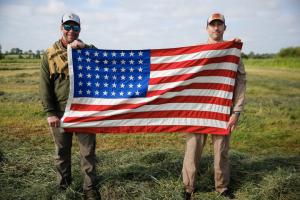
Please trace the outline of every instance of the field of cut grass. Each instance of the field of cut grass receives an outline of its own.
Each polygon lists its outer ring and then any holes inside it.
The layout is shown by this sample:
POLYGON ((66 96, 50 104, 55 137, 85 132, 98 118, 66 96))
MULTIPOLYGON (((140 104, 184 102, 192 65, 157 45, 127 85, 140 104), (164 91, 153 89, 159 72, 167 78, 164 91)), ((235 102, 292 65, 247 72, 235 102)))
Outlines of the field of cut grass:
POLYGON ((287 58, 273 57, 275 58, 258 59, 260 58, 245 59, 242 61, 246 64, 244 65, 250 66, 253 68, 271 68, 275 69, 279 68, 286 69, 286 68, 293 69, 299 69, 300 67, 300 58, 295 57, 287 58))
MULTIPOLYGON (((274 65, 274 60, 244 60, 248 74, 246 107, 238 128, 232 135, 230 156, 231 162, 231 186, 238 200, 293 200, 300 199, 300 73, 300 60, 282 60, 274 65)), ((74 140, 72 161, 73 165, 73 176, 74 180, 70 188, 63 192, 57 192, 56 187, 56 177, 53 161, 54 146, 38 96, 39 60, 21 60, 15 59, 15 61, 0 60, 0 199, 22 199, 26 200, 37 199, 82 199, 81 181, 78 147, 76 137, 74 140)), ((97 147, 99 190, 103 199, 115 200, 148 199, 182 199, 182 182, 181 171, 185 141, 184 134, 165 134, 113 135, 97 135, 97 147)), ((193 197, 195 199, 224 199, 214 192, 213 171, 213 156, 210 141, 205 148, 197 180, 197 189, 193 197)))

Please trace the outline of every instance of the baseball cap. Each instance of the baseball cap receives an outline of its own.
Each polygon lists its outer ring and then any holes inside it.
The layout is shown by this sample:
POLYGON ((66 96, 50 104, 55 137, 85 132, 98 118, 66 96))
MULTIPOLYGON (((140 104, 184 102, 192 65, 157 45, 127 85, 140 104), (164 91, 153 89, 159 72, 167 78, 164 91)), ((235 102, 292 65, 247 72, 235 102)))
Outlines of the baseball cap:
POLYGON ((79 16, 73 13, 65 13, 62 17, 61 23, 63 24, 68 21, 73 21, 80 25, 80 20, 79 16))
POLYGON ((214 13, 208 18, 207 23, 208 24, 209 24, 214 20, 219 20, 223 22, 225 25, 225 19, 224 15, 223 15, 220 13, 214 13))

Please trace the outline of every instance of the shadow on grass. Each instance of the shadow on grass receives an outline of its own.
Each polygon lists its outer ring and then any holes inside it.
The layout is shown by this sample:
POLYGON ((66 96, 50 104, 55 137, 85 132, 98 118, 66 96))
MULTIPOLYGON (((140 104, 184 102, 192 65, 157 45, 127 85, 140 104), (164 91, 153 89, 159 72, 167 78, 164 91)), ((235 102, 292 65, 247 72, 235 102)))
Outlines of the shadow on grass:
MULTIPOLYGON (((183 156, 183 152, 175 151, 149 151, 147 152, 125 153, 109 154, 100 154, 99 160, 103 159, 99 167, 99 175, 100 185, 109 183, 134 181, 139 182, 152 182, 153 184, 157 181, 179 180, 181 183, 181 173, 183 156)), ((266 174, 274 173, 279 169, 290 171, 299 171, 300 158, 297 156, 289 156, 271 155, 251 157, 251 156, 232 151, 230 154, 231 166, 231 188, 235 191, 239 190, 246 184, 250 182, 253 184, 258 184, 265 178, 266 174)), ((210 192, 214 191, 214 178, 213 155, 204 155, 199 166, 199 172, 196 178, 197 182, 196 184, 197 192, 210 192)))
POLYGON ((149 151, 151 152, 139 153, 141 152, 133 153, 129 153, 130 155, 126 153, 117 153, 117 155, 109 154, 111 155, 101 155, 98 159, 101 163, 99 168, 99 172, 101 172, 101 165, 106 169, 102 171, 100 179, 103 180, 122 180, 145 181, 153 181, 153 179, 159 179, 172 178, 180 176, 181 167, 182 163, 182 156, 178 156, 178 152, 170 151, 149 151))
POLYGON ((231 161, 231 185, 234 190, 238 190, 244 185, 250 183, 257 184, 261 183, 268 173, 269 174, 276 173, 279 169, 281 170, 299 173, 300 165, 300 157, 295 155, 296 156, 291 156, 271 155, 256 157, 251 157, 237 153, 233 153, 230 157, 231 161))

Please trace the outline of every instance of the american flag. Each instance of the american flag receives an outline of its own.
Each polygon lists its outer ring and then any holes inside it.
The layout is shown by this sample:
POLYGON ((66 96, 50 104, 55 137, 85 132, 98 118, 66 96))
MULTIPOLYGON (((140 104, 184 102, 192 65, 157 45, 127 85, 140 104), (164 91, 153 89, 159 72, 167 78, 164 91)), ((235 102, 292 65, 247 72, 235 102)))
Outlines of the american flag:
POLYGON ((66 109, 60 125, 67 131, 99 133, 145 133, 178 132, 210 134, 228 134, 227 125, 229 119, 238 64, 240 59, 242 44, 231 41, 226 42, 185 47, 165 49, 137 50, 75 49, 68 48, 70 84, 70 93, 66 109))

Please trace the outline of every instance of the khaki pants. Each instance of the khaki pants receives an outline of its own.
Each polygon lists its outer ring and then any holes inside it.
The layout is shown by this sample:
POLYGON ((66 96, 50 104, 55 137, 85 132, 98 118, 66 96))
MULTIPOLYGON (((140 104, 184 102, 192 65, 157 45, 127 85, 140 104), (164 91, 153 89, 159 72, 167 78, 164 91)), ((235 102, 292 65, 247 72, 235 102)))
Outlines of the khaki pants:
MULTIPOLYGON (((183 163, 183 167, 182 171, 183 177, 183 181, 185 188, 186 192, 192 193, 195 189, 195 177, 197 173, 199 163, 203 149, 207 139, 207 135, 203 134, 187 134, 186 143, 185 155, 183 163)), ((219 135, 212 135, 212 140, 214 148, 214 173, 215 185, 216 191, 221 193, 226 190, 229 184, 230 175, 229 164, 229 158, 228 154, 229 146, 230 135, 225 136, 219 135)))
MULTIPOLYGON (((67 133, 61 128, 55 128, 51 127, 51 131, 53 135, 54 140, 56 149, 54 160, 57 171, 58 182, 60 186, 64 187, 68 186, 71 182, 71 155, 72 139, 73 133, 67 133)), ((83 189, 88 190, 93 189, 96 185, 96 163, 95 148, 96 142, 95 138, 96 138, 94 134, 82 133, 75 133, 79 144, 80 151, 81 169, 83 176, 83 189)))

